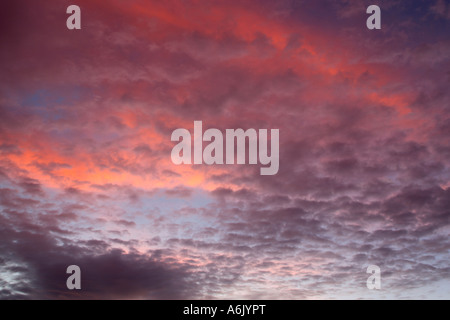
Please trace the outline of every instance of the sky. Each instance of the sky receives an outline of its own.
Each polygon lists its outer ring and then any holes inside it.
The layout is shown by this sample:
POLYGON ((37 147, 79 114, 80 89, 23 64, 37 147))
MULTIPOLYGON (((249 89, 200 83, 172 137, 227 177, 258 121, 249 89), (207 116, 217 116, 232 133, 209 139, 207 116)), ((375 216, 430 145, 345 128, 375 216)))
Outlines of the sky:
POLYGON ((0 24, 0 299, 450 299, 450 26, 450 2, 443 0, 388 1, 216 0, 120 1, 80 0, 18 0, 1 2, 0 24), (280 129, 280 166, 277 175, 261 176, 259 165, 175 165, 171 160, 171 134, 177 127, 193 131, 194 121, 202 121, 204 129, 280 129), (366 8, 374 3, 381 7, 381 30, 366 29, 366 8), (67 30, 67 8, 71 4, 81 7, 81 30, 67 30), (80 266, 82 290, 67 290, 67 266, 80 266), (368 290, 366 268, 376 264, 381 270, 381 290, 368 290))

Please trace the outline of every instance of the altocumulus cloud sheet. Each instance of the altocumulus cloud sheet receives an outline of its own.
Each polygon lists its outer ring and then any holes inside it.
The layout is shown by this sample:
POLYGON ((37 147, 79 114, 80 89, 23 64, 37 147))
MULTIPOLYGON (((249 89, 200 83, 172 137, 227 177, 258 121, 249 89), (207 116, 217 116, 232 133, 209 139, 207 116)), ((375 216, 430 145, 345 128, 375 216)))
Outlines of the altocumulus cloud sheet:
MULTIPOLYGON (((450 205, 450 2, 445 0, 415 1, 297 1, 285 0, 203 1, 33 0, 2 1, 0 8, 0 299, 285 299, 450 299, 449 233, 450 205)), ((220 308, 200 309, 198 305, 186 304, 185 314, 220 314, 220 308)), ((239 310, 250 313, 255 307, 239 310)))

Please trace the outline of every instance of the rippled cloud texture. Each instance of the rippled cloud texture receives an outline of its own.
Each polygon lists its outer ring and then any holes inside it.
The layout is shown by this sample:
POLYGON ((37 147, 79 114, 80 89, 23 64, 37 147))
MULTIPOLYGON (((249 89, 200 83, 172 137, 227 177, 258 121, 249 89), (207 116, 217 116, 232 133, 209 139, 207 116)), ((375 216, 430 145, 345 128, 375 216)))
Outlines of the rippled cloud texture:
POLYGON ((232 299, 407 298, 450 298, 449 234, 450 202, 450 5, 448 1, 377 1, 382 10, 382 30, 367 30, 365 9, 374 1, 227 1, 173 1, 115 0, 31 1, 17 0, 2 3, 0 22, 0 298, 31 298, 232 299), (280 128, 280 171, 274 176, 260 176, 258 165, 176 166, 171 161, 171 132, 177 128, 192 129, 194 120, 201 120, 205 128, 280 128), (82 291, 69 291, 66 287, 66 268, 74 263, 82 269, 82 291), (366 289, 366 267, 375 263, 382 270, 382 291, 366 289), (82 30, 68 31, 66 8, 73 3, 82 7, 82 30))

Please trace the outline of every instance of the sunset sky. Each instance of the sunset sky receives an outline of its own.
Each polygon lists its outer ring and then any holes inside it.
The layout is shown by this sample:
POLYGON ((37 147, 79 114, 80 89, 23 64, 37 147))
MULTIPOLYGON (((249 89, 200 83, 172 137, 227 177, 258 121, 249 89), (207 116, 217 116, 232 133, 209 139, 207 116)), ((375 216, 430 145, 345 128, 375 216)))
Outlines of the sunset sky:
POLYGON ((1 2, 0 18, 0 299, 439 299, 450 299, 450 0, 383 1, 343 0, 238 0, 151 0, 13 0, 1 2), (261 176, 260 165, 176 165, 171 162, 172 132, 179 127, 193 131, 194 121, 202 121, 204 129, 280 129, 280 169, 275 176, 261 176), (78 264, 82 273, 82 291, 66 289, 66 267, 78 264), (382 30, 368 30, 366 8, 373 3, 382 7, 382 30), (73 3, 81 8, 81 30, 68 30, 66 8, 73 3), (369 290, 366 285, 368 265, 380 266, 382 290, 369 290))

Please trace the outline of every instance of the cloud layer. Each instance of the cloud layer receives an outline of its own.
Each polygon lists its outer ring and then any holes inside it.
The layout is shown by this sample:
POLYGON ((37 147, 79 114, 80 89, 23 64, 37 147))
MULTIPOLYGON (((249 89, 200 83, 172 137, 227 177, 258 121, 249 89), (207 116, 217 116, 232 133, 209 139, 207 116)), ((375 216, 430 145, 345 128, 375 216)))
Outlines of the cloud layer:
POLYGON ((365 27, 367 1, 211 1, 66 1, 50 2, 20 0, 7 2, 0 13, 0 207, 0 299, 199 299, 432 298, 449 299, 450 276, 449 255, 450 183, 450 74, 449 7, 445 1, 382 1, 382 30, 370 31, 365 27), (259 176, 259 166, 243 165, 206 166, 175 166, 170 160, 172 130, 180 128, 191 130, 196 119, 206 128, 280 129, 280 170, 276 176, 259 176), (66 267, 75 263, 82 269, 82 291, 66 290, 66 267), (82 9, 82 30, 70 31, 65 27, 68 5, 77 3, 82 9), (382 270, 382 291, 366 289, 366 266, 377 264, 382 270))

